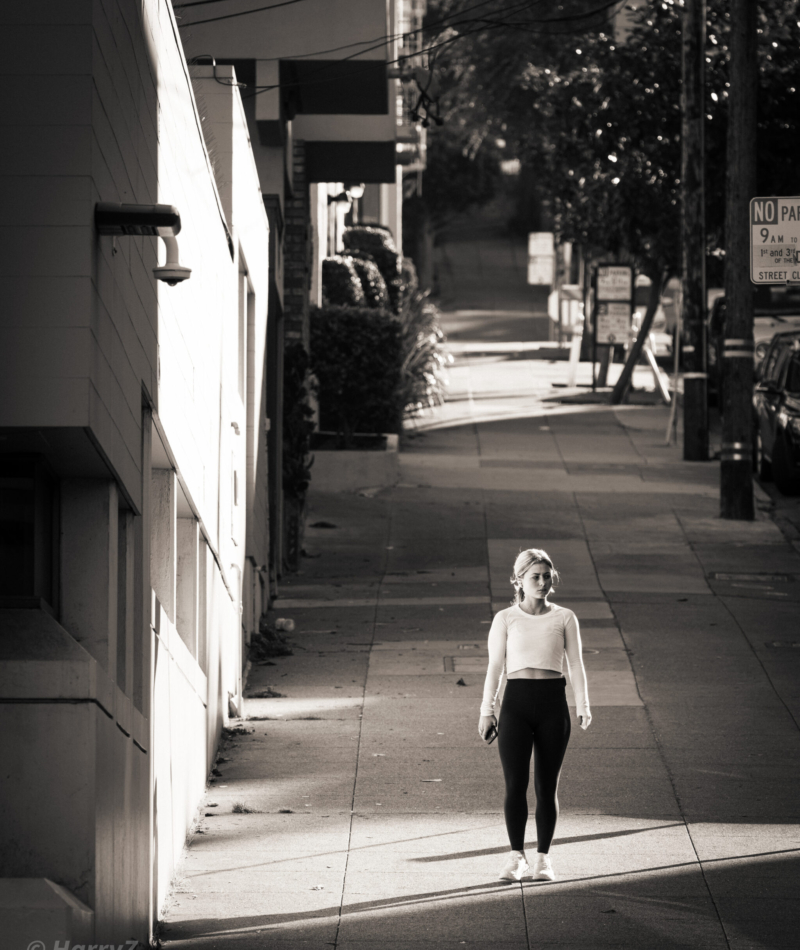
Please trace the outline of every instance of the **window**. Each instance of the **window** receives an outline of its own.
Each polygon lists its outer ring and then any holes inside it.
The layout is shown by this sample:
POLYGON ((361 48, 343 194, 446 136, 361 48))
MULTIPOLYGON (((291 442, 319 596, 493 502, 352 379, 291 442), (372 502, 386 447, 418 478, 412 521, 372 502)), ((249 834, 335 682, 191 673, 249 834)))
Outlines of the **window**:
POLYGON ((780 388, 791 353, 787 347, 781 347, 778 353, 777 358, 772 366, 769 376, 765 376, 766 382, 777 388, 780 388))
POLYGON ((19 599, 29 599, 32 607, 39 600, 45 600, 52 608, 57 609, 57 555, 56 540, 58 535, 55 525, 58 516, 57 483, 43 459, 27 456, 9 456, 0 459, 0 598, 14 598, 5 605, 23 606, 19 599))
POLYGON ((788 370, 785 388, 787 392, 794 394, 800 393, 800 353, 794 352, 792 355, 788 370))
POLYGON ((247 321, 248 287, 247 273, 240 273, 239 279, 237 338, 237 352, 238 392, 241 399, 245 399, 246 371, 247 321))
POLYGON ((770 350, 765 357, 761 374, 761 379, 766 383, 772 383, 777 379, 776 366, 779 357, 782 351, 781 346, 774 342, 773 343, 770 350))
POLYGON ((236 466, 236 454, 232 451, 231 458, 231 480, 230 499, 231 503, 230 510, 230 532, 233 543, 238 546, 237 533, 238 535, 239 517, 238 509, 239 503, 239 485, 238 474, 236 466))

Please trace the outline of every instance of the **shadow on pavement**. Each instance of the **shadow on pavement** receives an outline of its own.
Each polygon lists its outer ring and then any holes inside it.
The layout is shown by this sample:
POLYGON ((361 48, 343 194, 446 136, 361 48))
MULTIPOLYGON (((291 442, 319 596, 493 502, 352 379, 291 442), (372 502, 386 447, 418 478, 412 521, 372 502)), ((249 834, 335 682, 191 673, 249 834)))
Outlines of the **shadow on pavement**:
MULTIPOLYGON (((683 822, 676 822, 667 824, 638 829, 596 834, 564 837, 559 837, 556 843, 561 845, 570 844, 629 836, 677 826, 683 827, 683 822)), ((417 857, 410 859, 415 862, 422 863, 438 862, 449 860, 494 855, 507 853, 508 847, 499 847, 465 852, 417 857)), ((536 840, 526 842, 526 850, 530 853, 536 846, 536 840)))
POLYGON ((411 895, 336 904, 304 912, 233 916, 223 920, 187 920, 164 927, 160 937, 174 947, 187 940, 192 945, 236 949, 319 945, 326 922, 339 931, 326 945, 349 946, 414 947, 467 944, 482 947, 490 938, 492 947, 587 947, 688 948, 743 950, 756 947, 784 950, 796 947, 796 933, 786 910, 799 904, 800 851, 795 849, 728 858, 660 866, 633 872, 588 874, 550 884, 525 880, 521 886, 490 882, 465 887, 423 891, 411 895), (518 930, 518 902, 521 894, 524 905, 525 936, 518 930), (546 944, 534 938, 539 925, 547 927, 546 944))

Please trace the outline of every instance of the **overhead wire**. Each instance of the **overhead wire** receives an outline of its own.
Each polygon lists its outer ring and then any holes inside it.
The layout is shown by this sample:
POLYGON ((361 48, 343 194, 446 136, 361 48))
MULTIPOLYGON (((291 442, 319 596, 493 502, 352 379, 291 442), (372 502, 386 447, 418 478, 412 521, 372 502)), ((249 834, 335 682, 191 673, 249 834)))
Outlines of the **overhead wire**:
MULTIPOLYGON (((432 21, 418 29, 392 34, 387 34, 333 48, 298 55, 290 58, 308 57, 338 51, 356 46, 381 41, 388 43, 400 37, 420 33, 445 24, 450 20, 456 17, 460 17, 471 11, 494 3, 503 2, 505 0, 481 0, 479 2, 447 15, 436 21, 432 21)), ((250 9, 232 14, 228 14, 179 24, 181 28, 187 28, 193 26, 264 11, 306 1, 304 0, 285 0, 283 2, 264 7, 250 9)), ((175 4, 174 9, 189 7, 212 2, 225 2, 225 0, 197 0, 193 3, 175 4)), ((534 6, 545 0, 525 0, 529 5, 534 6)), ((269 57, 262 61, 270 61, 269 57)), ((280 59, 275 57, 271 59, 280 59)))
MULTIPOLYGON (((387 46, 397 38, 422 31, 421 29, 404 33, 395 34, 388 38, 384 36, 375 39, 380 41, 365 49, 361 49, 351 55, 335 60, 315 71, 312 75, 316 75, 326 72, 344 62, 350 61, 361 55, 387 46)), ((318 84, 328 80, 322 80, 306 79, 298 83, 272 84, 265 86, 255 86, 253 93, 247 95, 246 98, 281 87, 288 88, 295 86, 304 86, 318 84)), ((536 6, 545 0, 521 0, 507 12, 516 12, 526 7, 536 6)), ((408 59, 416 58, 428 50, 422 49, 393 60, 384 61, 386 66, 396 64, 408 59)), ((459 16, 478 8, 498 1, 496 0, 481 0, 481 2, 474 4, 457 14, 459 16)), ((447 22, 450 16, 439 21, 434 21, 433 26, 437 26, 447 22)), ((430 24, 423 29, 431 29, 430 24)), ((461 22, 471 22, 470 19, 461 22)), ((456 26, 461 24, 456 22, 456 26)))
MULTIPOLYGON (((451 27, 474 22, 482 24, 474 29, 460 32, 439 42, 406 55, 385 62, 386 66, 400 63, 408 59, 412 59, 426 53, 434 52, 462 39, 486 29, 512 26, 525 32, 542 35, 569 35, 575 31, 559 31, 554 33, 545 29, 525 29, 518 23, 503 20, 497 21, 489 21, 484 18, 469 18, 451 25, 451 27)), ((531 19, 524 22, 546 25, 550 23, 573 22, 580 20, 586 20, 621 3, 625 0, 607 0, 603 4, 587 12, 571 16, 540 19, 531 19)), ((327 82, 327 79, 314 79, 309 77, 296 83, 279 83, 262 86, 255 86, 252 92, 247 94, 244 98, 250 98, 275 89, 307 86, 327 82)), ((324 73, 344 62, 352 60, 357 56, 384 47, 391 41, 384 40, 341 59, 334 60, 314 72, 312 76, 324 73)), ((527 7, 535 6, 545 0, 523 0, 511 8, 506 10, 506 14, 513 14, 527 7)), ((471 9, 487 5, 485 2, 474 5, 471 9)), ((487 0, 487 2, 496 2, 496 0, 487 0)))
MULTIPOLYGON (((193 0, 193 2, 176 3, 172 3, 173 9, 186 8, 209 4, 210 3, 228 2, 228 0, 193 0)), ((279 6, 277 7, 290 5, 294 3, 303 2, 303 0, 284 0, 272 6, 279 6)))
MULTIPOLYGON (((283 0, 283 2, 237 12, 208 18, 203 20, 197 20, 185 25, 196 25, 234 18, 281 7, 297 4, 305 0, 283 0)), ((173 9, 177 9, 199 5, 208 2, 222 2, 222 0, 197 0, 197 3, 181 4, 177 4, 173 5, 173 9)), ((179 24, 181 27, 185 24, 179 24)))

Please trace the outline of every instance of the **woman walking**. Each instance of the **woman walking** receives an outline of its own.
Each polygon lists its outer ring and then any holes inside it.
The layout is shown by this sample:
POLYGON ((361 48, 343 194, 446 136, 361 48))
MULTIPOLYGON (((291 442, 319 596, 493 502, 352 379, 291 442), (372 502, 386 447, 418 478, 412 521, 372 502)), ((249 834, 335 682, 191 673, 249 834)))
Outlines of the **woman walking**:
POLYGON ((534 755, 534 787, 536 798, 537 857, 533 868, 533 879, 553 881, 555 877, 549 854, 558 816, 557 786, 571 730, 570 715, 565 693, 566 681, 562 673, 565 655, 576 702, 576 713, 582 729, 588 728, 591 718, 578 621, 573 611, 549 602, 549 596, 559 577, 547 552, 533 548, 521 552, 516 559, 511 580, 515 590, 515 604, 495 614, 488 638, 489 660, 478 729, 482 738, 489 743, 497 736, 506 789, 504 812, 511 850, 499 879, 517 882, 531 870, 523 850, 528 813, 527 795, 532 751, 534 755), (505 665, 507 682, 498 723, 493 711, 505 665))

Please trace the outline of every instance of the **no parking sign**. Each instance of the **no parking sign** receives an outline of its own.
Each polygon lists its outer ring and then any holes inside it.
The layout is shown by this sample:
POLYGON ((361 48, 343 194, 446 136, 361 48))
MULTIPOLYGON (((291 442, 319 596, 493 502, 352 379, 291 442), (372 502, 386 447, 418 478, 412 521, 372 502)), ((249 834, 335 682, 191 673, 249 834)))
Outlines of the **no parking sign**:
POLYGON ((601 264, 597 266, 596 279, 596 302, 595 339, 596 345, 609 345, 625 343, 628 338, 631 322, 633 295, 633 269, 631 265, 613 264, 601 264))
POLYGON ((800 281, 800 197, 789 197, 752 198, 750 207, 751 281, 759 285, 786 284, 800 281))

